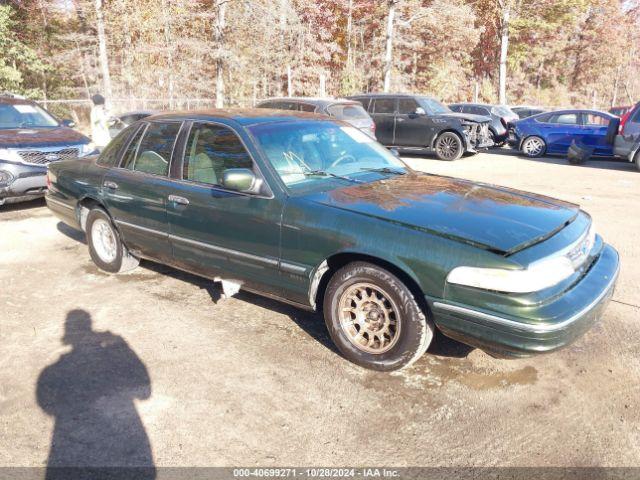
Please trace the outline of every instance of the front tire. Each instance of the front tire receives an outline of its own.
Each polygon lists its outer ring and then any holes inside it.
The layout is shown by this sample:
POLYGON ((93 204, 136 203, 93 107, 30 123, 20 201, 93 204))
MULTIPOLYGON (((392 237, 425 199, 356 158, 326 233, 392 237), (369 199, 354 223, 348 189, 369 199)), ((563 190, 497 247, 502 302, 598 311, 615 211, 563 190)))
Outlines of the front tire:
POLYGON ((464 152, 464 148, 462 140, 456 133, 450 132, 445 132, 438 137, 435 143, 435 153, 440 160, 451 161, 459 160, 464 152))
POLYGON ((111 273, 121 273, 132 269, 138 266, 140 260, 131 255, 120 239, 119 233, 114 226, 108 214, 101 208, 95 207, 88 213, 86 224, 86 232, 90 255, 94 263, 102 270, 111 273))
POLYGON ((537 158, 543 156, 546 151, 547 147, 545 141, 541 137, 535 136, 530 136, 525 139, 522 143, 521 148, 522 153, 526 156, 530 158, 537 158))
POLYGON ((638 151, 635 155, 634 162, 637 169, 638 170, 640 171, 640 151, 638 151))
POLYGON ((324 298, 324 317, 330 336, 343 356, 352 362, 365 368, 380 371, 393 371, 409 366, 423 355, 433 339, 434 328, 405 284, 390 272, 375 265, 363 262, 354 262, 338 270, 329 281, 324 298))

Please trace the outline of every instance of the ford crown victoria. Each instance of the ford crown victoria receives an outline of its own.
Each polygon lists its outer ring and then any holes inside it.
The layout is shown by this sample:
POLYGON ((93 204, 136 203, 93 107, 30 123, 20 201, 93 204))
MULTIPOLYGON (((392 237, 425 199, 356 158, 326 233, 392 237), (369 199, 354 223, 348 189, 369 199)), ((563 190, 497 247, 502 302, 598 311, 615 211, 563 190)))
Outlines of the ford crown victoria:
POLYGON ((497 356, 516 357, 555 350, 577 339, 600 317, 614 287, 618 271, 618 253, 597 235, 589 215, 573 204, 507 188, 415 172, 377 142, 349 124, 314 114, 257 109, 175 113, 151 116, 125 129, 98 157, 50 164, 47 204, 65 223, 85 231, 92 260, 103 270, 116 273, 135 267, 142 257, 220 281, 229 295, 241 288, 312 310, 322 310, 331 338, 345 357, 366 368, 387 371, 409 366, 425 352, 437 331, 497 356))

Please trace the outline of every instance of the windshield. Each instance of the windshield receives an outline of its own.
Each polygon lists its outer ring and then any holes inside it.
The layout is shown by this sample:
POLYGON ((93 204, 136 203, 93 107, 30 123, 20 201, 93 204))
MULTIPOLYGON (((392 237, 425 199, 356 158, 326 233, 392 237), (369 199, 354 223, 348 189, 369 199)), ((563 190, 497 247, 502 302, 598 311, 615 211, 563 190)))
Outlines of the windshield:
POLYGON ((427 113, 432 114, 442 114, 451 113, 452 110, 440 102, 432 98, 426 97, 419 97, 419 101, 420 105, 424 108, 427 113))
POLYGON ((517 116, 511 109, 505 106, 495 106, 493 107, 492 108, 492 113, 495 115, 502 117, 513 117, 517 116))
POLYGON ((356 128, 332 122, 307 121, 294 123, 288 122, 255 125, 249 129, 263 150, 267 158, 287 187, 294 190, 309 189, 328 182, 357 183, 376 180, 385 175, 403 174, 409 171, 405 164, 386 149, 356 128))
POLYGON ((0 104, 0 129, 32 128, 43 127, 57 127, 59 124, 53 117, 44 110, 36 105, 30 104, 0 104))

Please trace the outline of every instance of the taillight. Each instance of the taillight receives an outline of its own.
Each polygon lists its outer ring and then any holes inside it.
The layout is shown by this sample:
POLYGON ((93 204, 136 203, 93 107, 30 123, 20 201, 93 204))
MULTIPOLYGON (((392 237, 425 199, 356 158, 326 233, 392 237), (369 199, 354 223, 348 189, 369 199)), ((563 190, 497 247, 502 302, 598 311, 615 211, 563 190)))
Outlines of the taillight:
POLYGON ((375 122, 374 124, 373 122, 370 126, 370 128, 371 132, 375 134, 376 128, 375 122))
POLYGON ((50 173, 51 172, 47 171, 46 178, 47 188, 50 189, 51 187, 51 182, 50 173))

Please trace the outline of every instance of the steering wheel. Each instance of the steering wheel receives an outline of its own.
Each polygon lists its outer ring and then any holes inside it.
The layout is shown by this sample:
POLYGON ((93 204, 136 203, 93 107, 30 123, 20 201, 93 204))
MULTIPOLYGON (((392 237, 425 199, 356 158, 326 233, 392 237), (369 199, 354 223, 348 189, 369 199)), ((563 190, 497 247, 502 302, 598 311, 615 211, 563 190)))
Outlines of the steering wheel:
POLYGON ((343 163, 353 163, 357 161, 355 157, 353 155, 346 153, 347 154, 343 154, 333 162, 330 166, 330 168, 335 167, 343 163))

